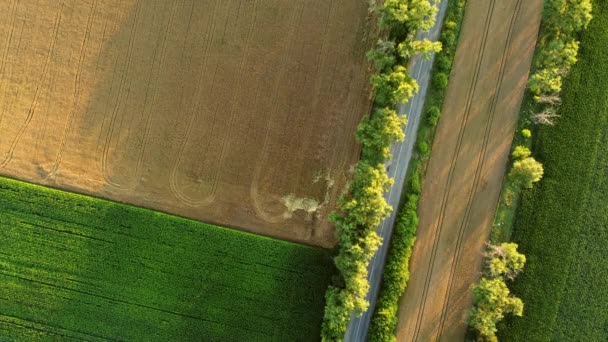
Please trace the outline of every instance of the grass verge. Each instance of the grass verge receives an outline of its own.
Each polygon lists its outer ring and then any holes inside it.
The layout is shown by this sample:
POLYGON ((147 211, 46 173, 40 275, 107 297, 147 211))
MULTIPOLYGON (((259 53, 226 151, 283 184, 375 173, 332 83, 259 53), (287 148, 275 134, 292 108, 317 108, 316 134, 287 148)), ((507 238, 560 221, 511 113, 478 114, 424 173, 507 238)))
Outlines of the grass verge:
POLYGON ((0 340, 30 341, 35 340, 140 340, 181 341, 185 340, 262 341, 317 340, 320 333, 323 305, 323 293, 334 271, 331 260, 326 251, 219 227, 113 202, 65 192, 0 177, 0 340))

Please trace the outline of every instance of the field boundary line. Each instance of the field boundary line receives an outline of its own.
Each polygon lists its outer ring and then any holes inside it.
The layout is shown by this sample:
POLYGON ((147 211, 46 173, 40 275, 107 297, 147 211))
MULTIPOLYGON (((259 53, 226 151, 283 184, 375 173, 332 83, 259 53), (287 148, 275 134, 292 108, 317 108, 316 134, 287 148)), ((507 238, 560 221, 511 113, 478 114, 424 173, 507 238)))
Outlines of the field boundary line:
POLYGON ((507 58, 512 45, 513 31, 514 25, 519 15, 521 8, 522 0, 517 0, 516 7, 510 20, 508 35, 503 51, 503 55, 501 61, 499 75, 495 89, 495 94, 492 101, 492 106, 490 112, 490 116, 486 124, 482 146, 482 150, 478 159, 473 188, 469 195, 467 202, 467 206, 464 218, 459 228, 459 231, 456 248, 456 253, 452 261, 448 283, 440 320, 440 327, 437 335, 440 337, 445 325, 445 321, 447 317, 447 306, 450 300, 450 294, 453 287, 453 281, 454 275, 458 261, 462 251, 462 243, 465 231, 470 222, 470 216, 473 199, 479 185, 484 164, 487 148, 489 142, 490 132, 493 125, 497 105, 504 78, 505 67, 507 63, 507 58))
POLYGON ((441 203, 439 219, 433 234, 433 245, 430 262, 426 273, 421 304, 418 310, 413 341, 418 340, 429 290, 433 267, 438 250, 438 244, 441 233, 451 186, 454 176, 454 170, 456 162, 462 146, 462 142, 467 121, 468 121, 474 95, 483 59, 485 55, 485 49, 496 0, 492 0, 488 6, 482 41, 480 42, 472 82, 468 92, 466 105, 464 115, 459 132, 456 149, 450 164, 448 180, 444 188, 445 192, 441 203))
POLYGON ((62 15, 64 4, 64 0, 60 1, 59 9, 57 12, 53 30, 53 37, 50 44, 48 53, 38 85, 36 88, 32 102, 29 109, 24 123, 20 128, 16 136, 13 140, 5 157, 0 164, 0 168, 4 168, 12 159, 16 147, 32 120, 39 100, 41 89, 48 73, 50 62, 54 53, 56 43, 59 29, 61 22, 62 15))

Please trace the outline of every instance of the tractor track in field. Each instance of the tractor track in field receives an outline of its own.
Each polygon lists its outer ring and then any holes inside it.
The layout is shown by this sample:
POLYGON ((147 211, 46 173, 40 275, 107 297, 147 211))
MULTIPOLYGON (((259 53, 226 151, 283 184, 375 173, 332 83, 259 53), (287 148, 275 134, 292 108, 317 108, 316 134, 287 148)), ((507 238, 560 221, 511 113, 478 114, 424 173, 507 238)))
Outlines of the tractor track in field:
MULTIPOLYGON (((119 190, 129 190, 132 186, 120 184, 119 182, 115 182, 110 175, 108 162, 109 156, 110 145, 116 124, 116 120, 121 107, 127 75, 129 74, 132 63, 132 54, 134 47, 134 41, 136 37, 137 29, 139 22, 143 0, 138 0, 135 6, 135 14, 133 20, 133 24, 130 31, 128 47, 124 60, 125 68, 122 73, 113 111, 110 115, 110 121, 108 131, 106 135, 101 158, 101 173, 105 182, 119 190)), ((129 96, 129 92, 126 93, 127 101, 129 96)))
POLYGON ((17 134, 10 144, 10 146, 4 159, 0 163, 0 168, 4 168, 13 159, 14 151, 21 138, 31 122, 34 116, 40 96, 41 90, 48 73, 50 66, 50 62, 55 51, 55 47, 61 22, 64 4, 63 0, 59 4, 59 8, 57 12, 50 45, 49 50, 38 84, 35 91, 34 96, 26 117, 25 121, 20 128, 17 134))
POLYGON ((501 3, 494 0, 483 7, 476 0, 469 0, 458 50, 451 79, 444 106, 448 123, 439 126, 427 172, 419 211, 420 225, 412 259, 412 277, 408 290, 401 300, 398 338, 415 341, 432 341, 456 339, 464 333, 464 313, 470 305, 470 287, 478 276, 484 244, 491 225, 492 210, 498 196, 514 128, 535 44, 540 15, 540 1, 526 3, 522 0, 501 3), (457 66, 468 61, 473 51, 476 55, 474 64, 464 69, 457 66), (524 52, 520 60, 509 58, 520 51, 524 52), (473 35, 483 30, 481 40, 476 42, 473 35), (450 128, 459 123, 459 130, 452 133, 450 128), (442 193, 439 202, 432 194, 442 193), (464 82, 471 84, 460 93, 464 82), (478 50, 472 50, 471 44, 476 44, 478 50), (533 20, 521 20, 529 15, 533 20), (455 141, 452 150, 448 145, 455 141), (524 12, 524 3, 529 10, 524 12), (465 245, 469 249, 464 253, 465 245))
POLYGON ((349 178, 348 168, 358 160, 360 146, 355 142, 355 128, 370 105, 367 80, 370 69, 365 54, 374 41, 367 3, 358 1, 210 1, 116 0, 64 1, 40 0, 7 0, 0 6, 7 19, 0 23, 0 130, 0 170, 7 176, 128 203, 289 240, 330 248, 336 244, 334 229, 324 212, 312 217, 301 210, 286 218, 283 198, 290 194, 322 201, 327 212, 332 209, 349 178), (320 173, 333 179, 319 182, 320 173), (326 192, 329 182, 334 189, 326 192))
MULTIPOLYGON (((414 335, 414 341, 418 341, 420 330, 420 324, 421 324, 429 291, 433 266, 437 255, 439 239, 443 228, 443 221, 445 217, 445 212, 450 193, 451 187, 455 173, 455 165, 461 150, 466 124, 468 122, 472 103, 482 65, 483 58, 488 37, 489 29, 496 0, 491 0, 488 6, 488 10, 484 27, 482 41, 479 47, 475 64, 475 71, 471 85, 468 90, 467 101, 465 112, 465 116, 461 123, 455 152, 450 163, 448 178, 441 203, 440 218, 434 230, 434 237, 430 263, 431 267, 426 271, 425 284, 422 299, 423 304, 418 310, 414 335)), ((474 193, 475 189, 470 189, 469 198, 474 193)))
MULTIPOLYGON (((189 141, 196 118, 196 111, 201 97, 197 97, 197 100, 193 101, 188 111, 189 117, 185 132, 178 150, 177 157, 170 173, 169 182, 171 194, 176 198, 189 206, 194 207, 205 205, 213 201, 208 199, 198 200, 190 198, 181 190, 177 180, 177 174, 184 157, 184 153, 189 141)), ((200 73, 198 77, 195 94, 198 93, 200 90, 209 58, 208 50, 212 43, 215 36, 216 28, 215 24, 217 9, 221 1, 217 0, 214 4, 213 16, 209 19, 207 40, 205 46, 204 60, 202 64, 200 73)), ((212 84, 215 84, 215 80, 217 75, 217 68, 213 71, 212 84)), ((182 88, 180 99, 180 105, 182 105, 184 89, 182 88)))
POLYGON ((81 99, 80 97, 82 66, 84 62, 84 57, 87 50, 87 46, 90 35, 92 24, 97 8, 98 0, 94 0, 92 4, 83 40, 81 44, 80 54, 75 78, 73 99, 72 104, 72 108, 69 113, 60 140, 59 150, 56 155, 54 163, 46 177, 50 178, 54 177, 58 170, 63 158, 63 154, 67 138, 73 126, 75 113, 81 99))
MULTIPOLYGON (((483 162, 485 159, 490 133, 494 120, 498 100, 498 96, 494 96, 490 113, 490 117, 486 125, 482 147, 482 152, 478 159, 475 175, 473 190, 469 193, 469 197, 467 201, 467 207, 464 220, 459 229, 456 251, 456 255, 452 262, 446 295, 444 302, 442 315, 440 320, 439 337, 442 334, 446 319, 448 305, 450 304, 450 296, 453 284, 455 270, 462 251, 462 243, 465 229, 469 224, 472 205, 473 195, 476 192, 480 182, 482 171, 484 167, 483 162)), ((522 0, 518 0, 515 11, 511 19, 508 36, 503 53, 503 57, 500 64, 499 78, 496 87, 496 94, 500 94, 504 77, 505 66, 512 42, 512 36, 515 20, 519 15, 521 8, 522 0)))

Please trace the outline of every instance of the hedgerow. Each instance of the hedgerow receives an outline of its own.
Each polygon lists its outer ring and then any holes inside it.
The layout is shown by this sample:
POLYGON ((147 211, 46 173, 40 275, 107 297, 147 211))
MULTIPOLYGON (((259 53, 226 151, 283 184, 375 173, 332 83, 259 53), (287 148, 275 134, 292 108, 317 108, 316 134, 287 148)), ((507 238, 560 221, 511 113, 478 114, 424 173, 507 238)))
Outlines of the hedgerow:
POLYGON ((383 196, 393 182, 387 176, 384 163, 390 158, 389 152, 391 144, 404 138, 402 128, 406 119, 398 117, 395 110, 397 102, 407 102, 418 89, 417 81, 409 75, 405 66, 409 57, 417 53, 430 53, 440 50, 440 44, 426 41, 416 41, 415 36, 418 30, 426 30, 433 26, 437 8, 427 0, 387 0, 377 7, 371 9, 379 15, 380 28, 385 30, 388 40, 380 40, 374 49, 368 53, 368 57, 376 68, 376 73, 369 78, 375 93, 375 99, 371 115, 365 118, 357 129, 357 138, 362 146, 362 154, 348 191, 339 201, 339 209, 329 217, 335 225, 339 241, 335 261, 340 277, 326 292, 326 304, 321 336, 323 341, 338 341, 343 339, 352 312, 360 313, 368 309, 369 303, 364 299, 370 287, 367 280, 367 269, 369 262, 382 242, 375 230, 392 209, 386 202, 383 196))
MULTIPOLYGON (((532 144, 531 134, 532 124, 554 126, 559 115, 556 108, 561 104, 561 95, 562 79, 567 75, 578 59, 579 42, 578 37, 581 31, 587 27, 592 18, 592 5, 591 0, 547 0, 544 5, 543 18, 531 73, 528 84, 528 91, 523 100, 518 123, 518 129, 520 133, 515 135, 512 148, 531 148, 532 144)), ((492 242, 509 241, 512 229, 514 217, 523 187, 513 177, 508 177, 504 183, 491 236, 492 242)), ((513 154, 514 160, 518 158, 513 154)))
POLYGON ((407 183, 407 195, 399 211, 391 240, 383 275, 382 286, 368 334, 368 341, 394 341, 399 299, 405 291, 409 277, 409 262, 415 240, 418 223, 417 211, 421 189, 421 179, 425 170, 425 163, 430 153, 430 148, 436 125, 440 116, 447 85, 447 79, 450 72, 464 12, 465 0, 448 2, 448 7, 441 34, 442 50, 436 54, 433 70, 433 75, 442 75, 438 81, 436 76, 428 91, 424 113, 425 119, 422 124, 417 137, 417 154, 413 155, 407 183))
POLYGON ((579 63, 574 66, 564 85, 563 100, 558 110, 561 118, 555 127, 539 129, 533 152, 545 165, 545 176, 541 186, 524 192, 517 213, 513 238, 528 257, 527 271, 513 284, 512 290, 526 302, 526 312, 523 319, 512 319, 499 330, 499 336, 506 340, 529 341, 544 340, 603 341, 608 339, 606 328, 608 298, 605 288, 608 271, 606 264, 606 245, 608 241, 605 192, 607 176, 605 166, 606 137, 605 133, 608 128, 608 76, 606 48, 608 44, 608 2, 595 0, 593 12, 594 18, 581 38, 579 63))

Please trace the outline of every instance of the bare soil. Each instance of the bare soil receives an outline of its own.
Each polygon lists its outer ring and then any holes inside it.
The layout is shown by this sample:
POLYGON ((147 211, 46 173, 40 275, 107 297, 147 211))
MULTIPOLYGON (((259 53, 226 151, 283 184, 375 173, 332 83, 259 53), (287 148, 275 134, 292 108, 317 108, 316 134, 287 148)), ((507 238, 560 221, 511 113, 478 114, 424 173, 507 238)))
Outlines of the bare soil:
POLYGON ((359 148, 354 139, 355 127, 370 106, 366 52, 369 46, 366 1, 194 0, 1 0, 0 13, 6 14, 0 25, 0 174, 56 187, 76 191, 290 240, 328 247, 336 243, 332 228, 326 218, 350 176, 349 169, 358 160, 359 148))
POLYGON ((397 336, 399 341, 463 341, 466 329, 466 312, 472 305, 471 285, 479 279, 482 256, 494 216, 514 130, 534 51, 541 16, 542 0, 469 0, 446 99, 428 167, 419 208, 420 222, 411 265, 411 278, 405 295, 401 298, 397 336))

